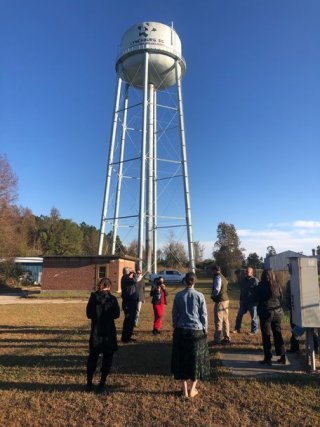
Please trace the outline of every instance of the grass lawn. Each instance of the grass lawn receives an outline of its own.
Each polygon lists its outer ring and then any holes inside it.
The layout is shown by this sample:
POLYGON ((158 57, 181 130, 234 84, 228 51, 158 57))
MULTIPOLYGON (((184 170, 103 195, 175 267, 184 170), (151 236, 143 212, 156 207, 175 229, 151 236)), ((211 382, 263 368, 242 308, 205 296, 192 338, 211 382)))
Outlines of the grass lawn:
MULTIPOLYGON (((174 293, 180 288, 170 285, 170 298, 165 313, 162 335, 155 337, 151 334, 153 314, 149 296, 143 306, 141 322, 135 333, 137 344, 119 344, 119 350, 115 356, 112 374, 109 378, 109 393, 101 395, 84 393, 86 360, 88 348, 89 323, 85 315, 86 301, 75 303, 2 305, 0 326, 0 426, 195 426, 320 426, 320 387, 319 376, 289 375, 273 379, 258 380, 234 377, 219 365, 219 352, 210 347, 212 373, 210 381, 199 383, 200 394, 193 400, 183 400, 180 396, 180 383, 173 380, 170 373, 171 340, 172 334, 171 321, 171 310, 174 293)), ((261 347, 261 335, 251 337, 247 334, 232 336, 234 347, 243 348, 261 347)), ((213 319, 209 283, 204 281, 197 287, 206 294, 210 324, 209 337, 211 341, 213 332, 213 319)), ((238 304, 238 289, 235 285, 230 291, 231 299, 230 326, 233 326, 238 304)), ((287 343, 290 336, 289 325, 284 323, 284 333, 287 343)), ((243 327, 249 331, 250 318, 246 314, 243 327)), ((120 335, 123 318, 123 312, 116 324, 120 335)))

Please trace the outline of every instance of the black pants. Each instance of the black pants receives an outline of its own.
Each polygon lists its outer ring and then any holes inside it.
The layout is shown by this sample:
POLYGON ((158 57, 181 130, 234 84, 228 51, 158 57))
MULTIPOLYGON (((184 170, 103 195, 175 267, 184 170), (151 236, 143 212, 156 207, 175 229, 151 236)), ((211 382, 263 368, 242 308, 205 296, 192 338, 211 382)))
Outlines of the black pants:
POLYGON ((285 350, 284 343, 281 331, 281 321, 282 311, 278 310, 270 310, 260 316, 260 326, 262 335, 264 354, 266 360, 271 360, 272 356, 271 347, 271 331, 273 336, 276 355, 280 356, 285 355, 285 350))
POLYGON ((126 302, 123 302, 123 308, 125 316, 123 324, 122 335, 121 340, 124 342, 128 342, 130 339, 133 333, 134 326, 137 308, 138 301, 130 301, 126 302))
MULTIPOLYGON (((99 353, 94 352, 90 352, 89 355, 87 362, 87 382, 88 384, 92 384, 93 375, 94 375, 96 369, 99 356, 99 353)), ((106 378, 110 372, 111 367, 113 358, 113 353, 102 353, 102 357, 101 376, 101 381, 99 382, 104 383, 106 380, 106 378)))

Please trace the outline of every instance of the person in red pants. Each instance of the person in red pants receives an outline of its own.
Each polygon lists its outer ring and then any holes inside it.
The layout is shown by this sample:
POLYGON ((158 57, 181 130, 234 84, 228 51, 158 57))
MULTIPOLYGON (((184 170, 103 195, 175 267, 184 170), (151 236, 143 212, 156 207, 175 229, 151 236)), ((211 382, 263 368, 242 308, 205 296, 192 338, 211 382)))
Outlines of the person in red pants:
POLYGON ((154 313, 154 326, 152 331, 154 335, 160 334, 160 330, 163 316, 164 312, 164 307, 167 303, 167 299, 168 293, 165 286, 163 277, 161 275, 152 287, 150 294, 151 298, 152 296, 152 301, 154 313))

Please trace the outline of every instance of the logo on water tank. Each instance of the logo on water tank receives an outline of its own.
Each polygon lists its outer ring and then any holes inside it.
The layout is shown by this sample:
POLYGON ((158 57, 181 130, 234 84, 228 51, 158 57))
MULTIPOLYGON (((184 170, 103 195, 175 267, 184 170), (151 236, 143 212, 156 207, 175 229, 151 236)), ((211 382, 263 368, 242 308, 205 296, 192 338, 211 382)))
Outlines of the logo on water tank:
POLYGON ((152 32, 157 31, 153 26, 148 23, 144 23, 144 25, 140 26, 138 26, 139 34, 139 36, 143 36, 147 38, 148 37, 150 36, 152 32))

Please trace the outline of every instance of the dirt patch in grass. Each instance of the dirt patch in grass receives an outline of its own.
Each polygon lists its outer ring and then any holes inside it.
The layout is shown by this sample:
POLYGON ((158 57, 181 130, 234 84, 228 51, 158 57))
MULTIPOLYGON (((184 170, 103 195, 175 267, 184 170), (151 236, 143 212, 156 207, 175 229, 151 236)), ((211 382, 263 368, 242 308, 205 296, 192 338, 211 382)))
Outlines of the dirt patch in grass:
MULTIPOLYGON (((119 344, 119 350, 115 355, 113 369, 108 381, 108 393, 103 395, 95 393, 88 394, 84 392, 86 359, 88 347, 89 323, 85 316, 85 301, 73 304, 37 304, 1 306, 0 337, 0 426, 181 426, 320 426, 319 404, 320 400, 319 377, 290 375, 270 380, 259 380, 233 377, 219 364, 219 352, 210 346, 212 373, 210 381, 199 383, 200 394, 193 400, 182 400, 180 393, 180 383, 173 380, 170 374, 171 342, 172 335, 171 320, 171 310, 174 293, 182 287, 169 287, 169 304, 166 308, 162 334, 155 337, 151 334, 153 315, 150 299, 143 305, 140 324, 135 332, 136 344, 119 344)), ((249 337, 250 318, 245 316, 243 329, 249 333, 232 336, 234 347, 242 349, 261 348, 261 335, 249 337)), ((202 288, 207 296, 210 322, 209 339, 213 338, 213 308, 209 297, 210 289, 203 284, 202 288)), ((231 305, 230 316, 232 326, 235 319, 237 307, 236 296, 231 305)), ((117 328, 120 335, 123 318, 123 313, 117 323, 117 328)), ((289 327, 285 324, 285 339, 289 339, 289 327)))

